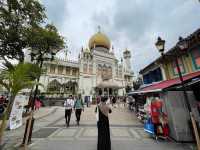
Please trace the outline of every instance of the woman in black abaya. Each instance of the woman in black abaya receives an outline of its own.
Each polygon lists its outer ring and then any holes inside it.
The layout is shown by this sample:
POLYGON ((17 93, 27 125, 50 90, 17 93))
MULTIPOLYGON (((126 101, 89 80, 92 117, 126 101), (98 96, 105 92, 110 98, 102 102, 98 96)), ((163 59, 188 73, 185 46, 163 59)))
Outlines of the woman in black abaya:
POLYGON ((106 104, 107 98, 108 97, 103 97, 101 100, 101 102, 97 107, 99 115, 99 118, 97 123, 98 129, 98 137, 97 150, 111 150, 111 145, 110 134, 109 123, 108 114, 112 112, 111 111, 110 107, 106 104))

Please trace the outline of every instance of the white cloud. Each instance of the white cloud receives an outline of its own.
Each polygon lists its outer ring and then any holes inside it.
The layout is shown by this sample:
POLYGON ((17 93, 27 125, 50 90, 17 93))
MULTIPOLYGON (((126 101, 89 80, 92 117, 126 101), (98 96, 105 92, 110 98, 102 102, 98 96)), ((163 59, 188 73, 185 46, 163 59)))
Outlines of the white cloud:
POLYGON ((200 3, 196 0, 175 0, 171 1, 167 0, 153 0, 149 1, 145 0, 80 0, 66 0, 50 1, 44 0, 43 2, 46 6, 49 19, 55 22, 60 31, 69 41, 71 53, 70 56, 74 59, 78 57, 78 53, 82 46, 87 46, 89 38, 97 31, 97 26, 101 25, 103 30, 110 38, 115 49, 115 53, 119 59, 120 58, 124 49, 129 48, 132 52, 132 62, 134 71, 137 72, 155 59, 159 55, 154 45, 158 35, 162 37, 166 40, 166 46, 168 50, 171 47, 176 43, 179 36, 187 36, 198 28, 200 24, 199 20, 200 16, 200 8, 199 10, 200 3))

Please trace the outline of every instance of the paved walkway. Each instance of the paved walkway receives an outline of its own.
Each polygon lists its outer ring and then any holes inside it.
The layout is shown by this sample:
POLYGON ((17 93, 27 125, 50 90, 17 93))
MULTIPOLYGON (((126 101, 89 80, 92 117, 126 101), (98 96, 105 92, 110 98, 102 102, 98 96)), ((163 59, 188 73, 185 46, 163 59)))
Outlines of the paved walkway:
MULTIPOLYGON (((56 150, 54 149, 63 150, 96 150, 97 138, 97 130, 95 116, 94 111, 95 107, 93 106, 89 108, 86 108, 82 115, 80 127, 76 126, 74 112, 71 120, 71 126, 68 128, 65 127, 64 110, 63 108, 60 108, 53 117, 58 116, 55 120, 50 122, 38 130, 34 132, 33 137, 33 143, 28 147, 32 150, 56 150)), ((137 119, 134 114, 130 112, 125 108, 121 107, 122 108, 113 108, 113 113, 109 116, 110 118, 111 139, 112 143, 112 150, 161 150, 159 149, 168 150, 187 150, 191 149, 188 144, 181 144, 173 142, 161 141, 157 141, 151 138, 148 134, 143 131, 143 126, 137 119)), ((50 121, 47 119, 52 119, 52 116, 48 116, 48 118, 43 118, 43 122, 50 121)))
MULTIPOLYGON (((13 146, 22 142, 23 136, 25 129, 26 118, 23 118, 23 126, 21 126, 21 127, 14 130, 6 130, 4 133, 4 139, 3 137, 4 143, 6 143, 4 149, 11 149, 13 146)), ((34 131, 38 130, 37 123, 37 122, 41 122, 39 120, 43 119, 41 118, 45 118, 49 115, 54 114, 59 107, 43 107, 38 110, 34 112, 34 118, 36 119, 35 123, 36 122, 34 127, 34 131)))

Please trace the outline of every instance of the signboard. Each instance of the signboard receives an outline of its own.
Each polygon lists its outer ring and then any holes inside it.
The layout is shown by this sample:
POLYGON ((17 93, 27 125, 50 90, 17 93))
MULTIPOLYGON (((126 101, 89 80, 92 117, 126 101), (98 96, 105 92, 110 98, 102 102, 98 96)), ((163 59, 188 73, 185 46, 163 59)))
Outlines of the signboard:
POLYGON ((28 100, 28 96, 24 95, 17 95, 14 101, 14 102, 11 112, 9 120, 9 128, 11 129, 15 129, 21 126, 22 126, 22 118, 23 108, 24 106, 28 100))

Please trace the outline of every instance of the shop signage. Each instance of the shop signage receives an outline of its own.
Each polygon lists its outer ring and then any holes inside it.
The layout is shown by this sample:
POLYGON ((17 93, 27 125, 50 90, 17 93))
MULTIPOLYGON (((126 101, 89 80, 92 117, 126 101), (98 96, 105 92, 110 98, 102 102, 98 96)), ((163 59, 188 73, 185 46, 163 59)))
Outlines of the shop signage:
POLYGON ((28 96, 24 95, 17 95, 14 101, 14 102, 11 112, 9 120, 9 128, 11 129, 15 129, 20 127, 21 125, 22 127, 22 117, 23 109, 24 105, 28 99, 28 96))

